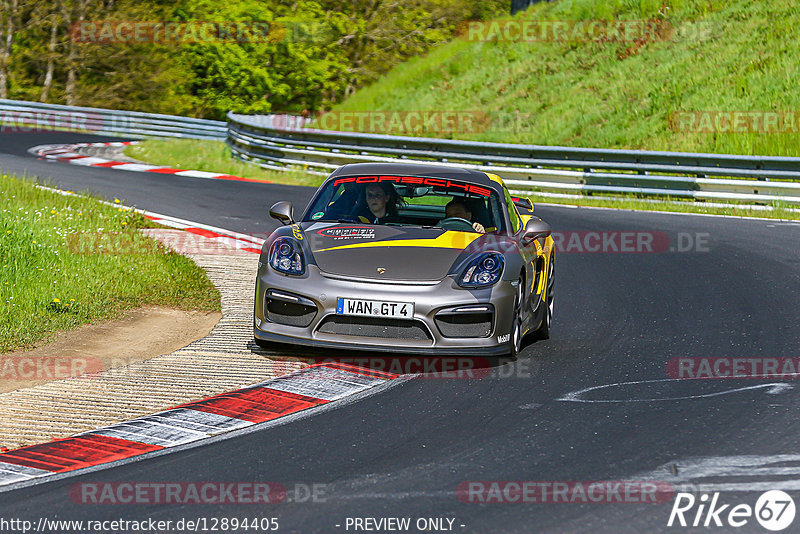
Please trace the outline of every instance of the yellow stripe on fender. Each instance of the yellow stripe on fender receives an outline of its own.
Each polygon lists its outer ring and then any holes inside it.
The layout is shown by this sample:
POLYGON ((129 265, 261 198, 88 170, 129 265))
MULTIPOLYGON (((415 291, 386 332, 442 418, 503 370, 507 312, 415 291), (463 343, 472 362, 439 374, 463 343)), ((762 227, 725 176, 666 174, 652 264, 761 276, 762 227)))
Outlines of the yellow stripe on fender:
POLYGON ((318 252, 347 249, 379 247, 411 247, 442 248, 463 249, 483 234, 469 232, 447 231, 434 239, 418 239, 390 240, 370 242, 364 242, 345 245, 318 250, 318 252))
POLYGON ((498 175, 490 173, 485 173, 489 178, 502 186, 504 184, 502 180, 498 175))

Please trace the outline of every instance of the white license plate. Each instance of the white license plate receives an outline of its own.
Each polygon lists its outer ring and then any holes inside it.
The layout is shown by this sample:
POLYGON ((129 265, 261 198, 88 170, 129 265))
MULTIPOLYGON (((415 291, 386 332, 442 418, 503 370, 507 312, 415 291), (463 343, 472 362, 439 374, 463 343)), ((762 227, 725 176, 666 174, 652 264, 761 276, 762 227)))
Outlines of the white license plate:
POLYGON ((368 316, 373 317, 411 319, 414 313, 414 303, 393 302, 339 298, 337 300, 336 315, 368 316))

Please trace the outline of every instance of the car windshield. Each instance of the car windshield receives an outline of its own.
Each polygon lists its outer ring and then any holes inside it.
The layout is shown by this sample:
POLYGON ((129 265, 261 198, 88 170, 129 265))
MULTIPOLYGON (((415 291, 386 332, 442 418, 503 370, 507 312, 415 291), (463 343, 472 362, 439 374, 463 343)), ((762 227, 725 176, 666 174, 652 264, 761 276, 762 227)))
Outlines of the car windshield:
POLYGON ((398 176, 354 176, 337 178, 327 182, 303 217, 303 221, 347 222, 404 226, 439 227, 448 230, 476 232, 503 232, 505 228, 501 198, 494 190, 471 183, 438 178, 398 176))

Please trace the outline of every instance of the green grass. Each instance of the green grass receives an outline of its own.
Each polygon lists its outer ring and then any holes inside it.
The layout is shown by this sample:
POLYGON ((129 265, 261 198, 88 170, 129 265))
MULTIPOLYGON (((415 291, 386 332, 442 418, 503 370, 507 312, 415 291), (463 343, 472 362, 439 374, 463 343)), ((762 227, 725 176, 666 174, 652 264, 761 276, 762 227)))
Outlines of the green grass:
POLYGON ((149 139, 127 147, 124 152, 129 157, 155 165, 161 165, 177 168, 229 174, 235 176, 284 184, 318 186, 324 177, 299 171, 278 171, 264 169, 254 163, 241 161, 231 157, 231 151, 224 142, 209 140, 175 139, 149 139))
POLYGON ((792 211, 798 209, 784 204, 774 203, 768 207, 772 209, 754 209, 746 205, 710 206, 703 202, 697 202, 674 199, 651 200, 621 195, 617 197, 599 198, 588 196, 583 196, 579 198, 568 198, 545 196, 532 193, 526 196, 535 204, 555 204, 610 208, 629 210, 705 214, 787 220, 800 220, 800 211, 792 211))
POLYGON ((696 133, 676 130, 669 120, 675 111, 800 111, 800 93, 793 83, 800 75, 796 44, 800 41, 800 4, 783 0, 670 0, 663 8, 661 0, 565 0, 538 4, 517 16, 517 20, 663 19, 673 32, 637 47, 628 42, 471 42, 459 39, 393 69, 388 75, 335 107, 334 111, 412 111, 416 110, 477 111, 489 115, 486 131, 428 135, 487 141, 589 147, 800 156, 800 133, 696 133))
POLYGON ((100 320, 117 318, 126 310, 147 305, 154 305, 189 310, 214 311, 220 308, 219 294, 204 272, 188 258, 165 250, 158 242, 142 235, 137 229, 154 226, 139 214, 104 204, 90 197, 61 195, 35 187, 33 182, 0 173, 0 314, 3 318, 0 328, 0 353, 32 346, 58 332, 100 320), (101 253, 100 244, 112 253, 101 253))

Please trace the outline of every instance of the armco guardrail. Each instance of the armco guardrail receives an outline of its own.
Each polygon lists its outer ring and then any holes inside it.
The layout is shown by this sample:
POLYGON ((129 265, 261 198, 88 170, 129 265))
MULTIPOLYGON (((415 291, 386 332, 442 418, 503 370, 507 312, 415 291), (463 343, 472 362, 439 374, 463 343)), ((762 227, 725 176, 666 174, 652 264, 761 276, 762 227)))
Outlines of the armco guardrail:
POLYGON ((159 114, 60 105, 0 99, 0 126, 5 132, 66 131, 75 131, 102 134, 124 135, 130 137, 175 137, 223 140, 226 136, 227 128, 225 122, 159 114))
POLYGON ((43 131, 60 130, 142 137, 180 137, 204 139, 225 139, 236 156, 276 168, 296 166, 326 171, 348 163, 401 160, 410 163, 436 163, 472 168, 501 175, 514 193, 523 194, 538 190, 577 193, 633 193, 646 196, 670 196, 701 200, 800 203, 800 158, 595 149, 506 144, 328 131, 305 128, 308 119, 288 115, 258 116, 228 114, 228 123, 185 117, 0 99, 0 125, 4 131, 43 131))
POLYGON ((297 166, 328 171, 346 163, 379 162, 437 163, 477 169, 501 175, 514 194, 523 194, 538 190, 580 193, 633 193, 646 196, 671 196, 698 200, 800 203, 800 158, 726 155, 519 145, 329 131, 303 128, 304 120, 298 118, 294 124, 285 117, 251 116, 229 113, 227 143, 237 157, 260 162, 263 166, 278 167, 297 166))

